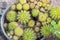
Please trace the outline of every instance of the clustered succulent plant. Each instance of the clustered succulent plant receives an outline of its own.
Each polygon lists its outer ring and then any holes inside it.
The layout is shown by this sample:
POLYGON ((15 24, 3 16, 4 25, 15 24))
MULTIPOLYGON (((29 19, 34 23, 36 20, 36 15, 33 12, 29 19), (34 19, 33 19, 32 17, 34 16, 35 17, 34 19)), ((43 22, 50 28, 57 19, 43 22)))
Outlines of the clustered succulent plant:
MULTIPOLYGON (((58 38, 60 38, 60 13, 59 15, 60 11, 59 13, 60 9, 60 8, 53 7, 55 8, 51 7, 50 2, 50 0, 16 0, 17 2, 18 3, 14 4, 10 7, 11 9, 7 12, 6 17, 4 21, 5 23, 4 22, 4 27, 6 32, 8 36, 9 37, 13 40, 37 40, 35 39, 39 38, 43 36, 45 39, 50 37, 51 35, 54 36, 54 35, 58 38), (6 20, 7 21, 5 21, 5 20, 6 20)), ((52 38, 52 40, 53 40, 53 39, 52 38)))

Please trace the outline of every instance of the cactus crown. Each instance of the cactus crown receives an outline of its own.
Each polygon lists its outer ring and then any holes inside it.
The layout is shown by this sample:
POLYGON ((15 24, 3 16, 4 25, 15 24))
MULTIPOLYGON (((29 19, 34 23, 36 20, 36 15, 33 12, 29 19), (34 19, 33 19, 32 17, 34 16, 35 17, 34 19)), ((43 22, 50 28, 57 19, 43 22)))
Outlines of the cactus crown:
POLYGON ((22 36, 23 32, 23 29, 19 27, 18 26, 15 30, 15 35, 20 36, 22 36))
POLYGON ((43 26, 41 30, 42 35, 45 37, 47 37, 51 34, 50 29, 51 27, 48 25, 44 26, 43 26))
POLYGON ((52 8, 50 12, 50 16, 52 16, 52 18, 57 19, 59 19, 60 17, 60 8, 52 8))
POLYGON ((9 22, 12 22, 16 20, 16 12, 14 11, 10 11, 8 12, 6 17, 9 22))
POLYGON ((17 10, 22 10, 22 6, 19 2, 17 5, 17 10))
POLYGON ((25 29, 23 35, 23 40, 35 40, 35 34, 33 30, 31 29, 25 29))
POLYGON ((29 8, 29 3, 28 5, 27 3, 23 5, 23 9, 26 10, 30 9, 29 8))
POLYGON ((19 0, 21 4, 25 4, 26 2, 26 0, 19 0))
POLYGON ((18 28, 18 24, 15 22, 11 22, 11 24, 10 22, 8 26, 9 30, 14 30, 17 26, 18 28))
POLYGON ((30 16, 29 12, 25 11, 21 11, 18 15, 18 21, 24 24, 25 24, 30 20, 30 16))
POLYGON ((37 17, 38 16, 40 11, 37 9, 32 9, 32 15, 33 17, 37 17))
POLYGON ((44 13, 40 13, 39 15, 39 19, 38 17, 39 21, 46 21, 47 17, 48 17, 47 13, 43 14, 44 13))
POLYGON ((34 20, 30 20, 28 24, 28 26, 33 27, 35 25, 35 21, 34 20))

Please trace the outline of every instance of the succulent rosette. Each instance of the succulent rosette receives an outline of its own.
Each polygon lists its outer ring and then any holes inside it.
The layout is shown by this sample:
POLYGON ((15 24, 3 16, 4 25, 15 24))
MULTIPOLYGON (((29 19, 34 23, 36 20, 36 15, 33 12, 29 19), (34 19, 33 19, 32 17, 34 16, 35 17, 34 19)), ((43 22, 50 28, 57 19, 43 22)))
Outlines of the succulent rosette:
POLYGON ((50 28, 51 30, 51 26, 47 25, 45 27, 44 25, 41 29, 41 32, 44 37, 47 37, 51 35, 50 28))
POLYGON ((16 21, 16 16, 17 16, 15 11, 9 11, 6 16, 6 19, 10 22, 16 21))
POLYGON ((50 16, 54 19, 60 19, 60 8, 52 8, 50 12, 50 16))
POLYGON ((18 15, 18 21, 21 23, 26 24, 30 19, 31 18, 29 12, 25 11, 21 11, 18 15))
POLYGON ((35 40, 35 34, 33 30, 31 29, 25 29, 23 35, 23 40, 35 40))
POLYGON ((10 24, 9 22, 8 28, 9 30, 13 30, 18 27, 18 24, 15 22, 11 22, 10 24))

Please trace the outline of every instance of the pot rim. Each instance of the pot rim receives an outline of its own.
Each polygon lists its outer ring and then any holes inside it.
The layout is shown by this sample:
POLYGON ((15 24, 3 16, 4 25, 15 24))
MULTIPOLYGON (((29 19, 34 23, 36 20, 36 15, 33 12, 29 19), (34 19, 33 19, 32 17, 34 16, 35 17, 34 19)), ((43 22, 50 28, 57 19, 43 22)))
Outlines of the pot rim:
POLYGON ((1 19, 1 29, 4 36, 9 40, 11 40, 7 35, 4 29, 3 25, 4 21, 4 17, 6 13, 9 9, 11 6, 10 4, 7 8, 6 6, 6 8, 2 14, 1 19))

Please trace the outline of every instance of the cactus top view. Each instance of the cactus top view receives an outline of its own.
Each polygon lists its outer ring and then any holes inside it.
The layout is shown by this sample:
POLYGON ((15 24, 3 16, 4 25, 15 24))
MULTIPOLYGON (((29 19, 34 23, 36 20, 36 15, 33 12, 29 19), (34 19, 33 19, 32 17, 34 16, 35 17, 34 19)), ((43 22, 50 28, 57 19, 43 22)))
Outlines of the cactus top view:
POLYGON ((46 39, 49 40, 47 39, 51 40, 49 38, 51 37, 51 39, 52 40, 54 39, 55 40, 55 38, 56 36, 56 40, 58 39, 60 40, 60 8, 54 7, 52 7, 50 3, 52 1, 48 0, 16 0, 17 2, 11 6, 9 10, 7 11, 5 16, 4 19, 4 25, 3 23, 4 29, 8 37, 13 40, 39 40, 37 39, 41 40, 43 38, 46 40, 46 39), (52 37, 50 36, 54 36, 52 37))

